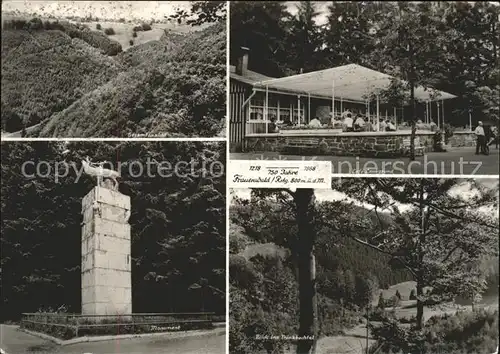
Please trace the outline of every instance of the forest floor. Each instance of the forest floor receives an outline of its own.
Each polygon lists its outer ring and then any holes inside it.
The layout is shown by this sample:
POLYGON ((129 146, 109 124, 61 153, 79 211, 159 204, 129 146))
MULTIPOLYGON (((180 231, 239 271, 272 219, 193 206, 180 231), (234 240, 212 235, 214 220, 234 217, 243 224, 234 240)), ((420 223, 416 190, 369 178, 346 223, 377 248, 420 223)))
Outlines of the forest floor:
POLYGON ((455 175, 499 175, 499 169, 498 160, 500 150, 491 145, 489 155, 475 155, 475 148, 470 147, 454 148, 446 152, 431 152, 417 158, 413 162, 408 158, 377 158, 341 156, 311 156, 283 155, 277 152, 230 153, 230 158, 236 160, 279 160, 328 161, 332 161, 332 172, 338 174, 366 174, 370 173, 398 175, 402 174, 455 175))
POLYGON ((164 336, 97 342, 86 342, 64 346, 60 346, 51 342, 18 330, 18 326, 4 325, 0 325, 0 349, 2 349, 8 354, 23 354, 27 353, 50 354, 103 354, 118 353, 122 354, 153 353, 177 353, 202 354, 223 353, 225 350, 225 327, 212 330, 186 332, 186 336, 179 336, 172 338, 167 334, 164 336))

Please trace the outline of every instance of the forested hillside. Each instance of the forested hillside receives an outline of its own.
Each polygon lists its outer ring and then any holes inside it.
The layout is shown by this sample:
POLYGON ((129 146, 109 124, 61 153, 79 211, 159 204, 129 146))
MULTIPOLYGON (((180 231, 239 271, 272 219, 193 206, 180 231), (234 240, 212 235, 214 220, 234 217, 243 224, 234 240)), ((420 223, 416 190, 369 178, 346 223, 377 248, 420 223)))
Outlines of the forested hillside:
POLYGON ((103 54, 106 49, 100 48, 112 43, 107 37, 102 38, 103 42, 95 42, 94 46, 90 45, 91 31, 83 31, 68 23, 56 25, 47 24, 27 30, 14 23, 11 28, 2 29, 2 77, 1 81, 2 129, 6 131, 18 131, 24 126, 31 126, 51 117, 53 113, 62 110, 89 92, 104 84, 123 70, 124 66, 116 61, 110 56, 103 54))
POLYGON ((37 18, 27 21, 18 19, 3 23, 2 36, 2 132, 15 132, 40 123, 36 128, 30 130, 29 137, 105 137, 109 136, 130 137, 139 134, 151 134, 165 136, 216 136, 224 130, 225 111, 226 37, 224 17, 213 19, 206 19, 197 24, 216 23, 200 27, 194 26, 191 32, 182 34, 166 31, 160 39, 132 46, 124 53, 120 44, 110 38, 104 33, 89 26, 54 20, 44 22, 37 18))
POLYGON ((131 197, 132 279, 133 312, 184 312, 211 311, 225 313, 225 175, 221 168, 225 163, 226 145, 214 143, 111 143, 77 142, 64 145, 54 142, 21 143, 17 142, 3 142, 1 146, 2 163, 1 206, 2 219, 1 226, 1 320, 17 320, 22 312, 36 312, 40 307, 56 309, 65 304, 70 312, 79 313, 81 301, 81 200, 96 183, 89 176, 76 173, 81 171, 81 159, 91 156, 94 161, 109 161, 116 167, 120 161, 122 178, 119 191, 131 197), (156 162, 174 165, 180 161, 194 162, 180 169, 178 175, 170 171, 166 177, 165 165, 161 176, 156 162), (56 164, 60 164, 58 170, 62 176, 65 162, 69 168, 65 177, 55 178, 56 164), (145 170, 148 158, 151 164, 150 173, 139 173, 138 162, 145 170), (38 176, 26 177, 35 172, 35 164, 43 162, 38 176), (22 165, 28 161, 34 162, 23 176, 22 165))
POLYGON ((130 53, 123 54, 120 60, 132 66, 106 84, 91 92, 64 110, 52 116, 40 131, 39 136, 45 137, 58 136, 130 136, 134 134, 159 134, 166 132, 179 136, 191 135, 206 136, 215 136, 222 130, 225 113, 225 33, 223 24, 218 24, 186 36, 165 36, 157 42, 151 42, 138 46, 130 53))

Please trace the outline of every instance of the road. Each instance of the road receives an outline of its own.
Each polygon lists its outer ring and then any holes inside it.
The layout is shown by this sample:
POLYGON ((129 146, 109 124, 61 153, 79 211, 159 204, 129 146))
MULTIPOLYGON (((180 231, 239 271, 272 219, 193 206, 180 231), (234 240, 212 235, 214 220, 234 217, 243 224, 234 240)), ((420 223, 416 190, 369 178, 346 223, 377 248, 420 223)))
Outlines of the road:
POLYGON ((231 153, 230 158, 236 160, 300 160, 309 161, 313 160, 322 161, 332 161, 332 172, 342 174, 365 174, 370 173, 398 175, 404 174, 453 175, 493 175, 498 176, 499 172, 499 150, 492 145, 489 156, 481 155, 475 155, 475 148, 466 147, 462 148, 452 148, 452 150, 445 152, 432 152, 416 158, 415 161, 410 161, 409 158, 363 158, 344 156, 308 156, 286 155, 275 152, 231 153))
POLYGON ((119 341, 89 342, 81 343, 65 346, 59 346, 49 341, 28 334, 18 330, 18 326, 0 325, 0 348, 4 350, 7 354, 23 354, 27 353, 50 354, 109 354, 113 353, 128 354, 137 354, 150 353, 165 354, 169 353, 190 354, 213 354, 224 353, 225 349, 225 328, 207 331, 197 331, 197 335, 192 335, 188 337, 171 338, 167 335, 159 337, 124 339, 119 341))

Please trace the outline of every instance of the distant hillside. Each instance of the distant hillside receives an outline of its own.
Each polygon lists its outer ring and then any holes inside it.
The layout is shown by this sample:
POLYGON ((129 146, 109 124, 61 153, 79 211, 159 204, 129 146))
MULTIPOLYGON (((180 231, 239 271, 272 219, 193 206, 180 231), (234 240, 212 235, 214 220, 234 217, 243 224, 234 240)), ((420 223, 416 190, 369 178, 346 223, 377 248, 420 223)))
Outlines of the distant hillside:
POLYGON ((158 41, 148 42, 119 55, 116 61, 130 68, 106 84, 83 97, 64 110, 56 114, 44 124, 39 133, 40 137, 77 137, 114 136, 128 137, 134 134, 158 134, 174 136, 215 136, 221 131, 225 117, 225 78, 226 74, 225 63, 226 37, 223 25, 216 25, 184 36, 168 35, 158 41))
POLYGON ((25 131, 28 137, 97 137, 116 136, 125 137, 150 134, 166 136, 217 136, 223 131, 225 116, 225 78, 226 44, 225 25, 200 26, 199 30, 181 34, 155 27, 157 40, 152 40, 140 31, 138 35, 145 43, 134 45, 124 52, 120 43, 96 29, 83 24, 77 24, 66 21, 44 21, 36 18, 29 21, 15 19, 2 22, 2 131, 9 133, 40 124, 25 131))

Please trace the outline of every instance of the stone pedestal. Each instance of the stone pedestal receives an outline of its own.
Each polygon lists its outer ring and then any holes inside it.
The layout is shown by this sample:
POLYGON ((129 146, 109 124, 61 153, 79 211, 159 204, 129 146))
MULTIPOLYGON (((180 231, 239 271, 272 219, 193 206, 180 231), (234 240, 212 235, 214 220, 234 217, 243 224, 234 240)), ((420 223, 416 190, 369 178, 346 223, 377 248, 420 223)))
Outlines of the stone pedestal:
POLYGON ((83 223, 82 230, 82 261, 81 265, 82 283, 82 315, 123 315, 132 313, 131 278, 131 232, 128 220, 130 213, 130 197, 110 189, 95 186, 83 199, 82 204, 83 223))

